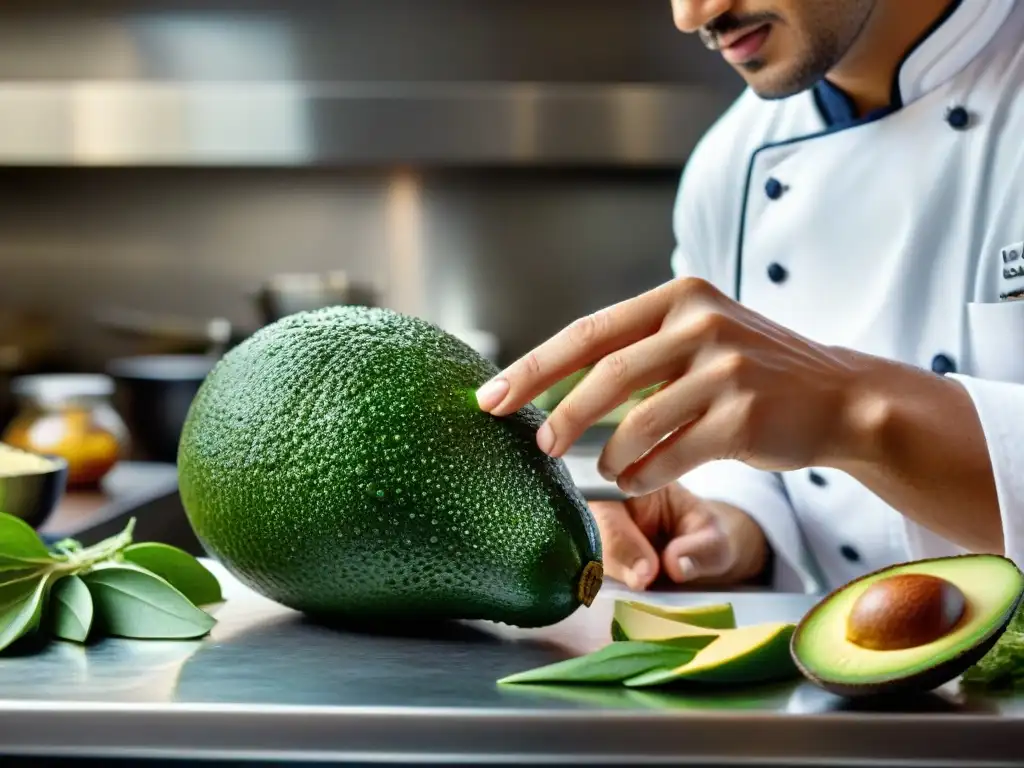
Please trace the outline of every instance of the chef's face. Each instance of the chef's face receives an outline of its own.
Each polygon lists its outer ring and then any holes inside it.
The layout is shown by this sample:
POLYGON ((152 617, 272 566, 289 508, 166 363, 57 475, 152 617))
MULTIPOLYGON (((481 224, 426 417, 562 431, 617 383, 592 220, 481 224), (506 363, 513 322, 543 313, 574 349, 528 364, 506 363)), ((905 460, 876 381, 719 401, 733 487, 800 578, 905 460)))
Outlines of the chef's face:
POLYGON ((700 34, 705 43, 714 46, 762 98, 784 98, 809 88, 840 62, 853 45, 866 25, 878 0, 672 0, 675 23, 681 31, 700 34))

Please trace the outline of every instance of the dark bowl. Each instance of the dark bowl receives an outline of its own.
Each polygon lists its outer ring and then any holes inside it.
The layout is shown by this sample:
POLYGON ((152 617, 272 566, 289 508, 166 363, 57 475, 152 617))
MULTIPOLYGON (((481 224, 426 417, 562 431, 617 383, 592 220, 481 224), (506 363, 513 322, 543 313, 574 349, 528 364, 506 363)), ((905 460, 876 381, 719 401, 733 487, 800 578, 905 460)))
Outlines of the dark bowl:
POLYGON ((52 456, 43 457, 57 465, 54 469, 8 476, 0 476, 0 511, 19 518, 34 528, 38 528, 46 522, 62 499, 67 486, 68 472, 68 464, 63 458, 52 456))

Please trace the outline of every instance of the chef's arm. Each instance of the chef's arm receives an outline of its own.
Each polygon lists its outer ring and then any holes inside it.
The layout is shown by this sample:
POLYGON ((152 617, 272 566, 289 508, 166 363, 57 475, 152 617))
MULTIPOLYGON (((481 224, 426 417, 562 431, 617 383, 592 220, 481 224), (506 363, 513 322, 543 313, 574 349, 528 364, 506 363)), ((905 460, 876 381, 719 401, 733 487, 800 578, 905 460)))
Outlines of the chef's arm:
POLYGON ((1024 394, 1024 385, 996 383, 960 376, 939 376, 891 361, 872 359, 853 385, 842 420, 842 450, 836 464, 924 530, 911 526, 909 539, 916 558, 936 553, 934 543, 914 547, 934 536, 966 551, 1007 554, 1016 532, 1018 542, 1021 525, 1014 517, 1024 511, 1024 394))

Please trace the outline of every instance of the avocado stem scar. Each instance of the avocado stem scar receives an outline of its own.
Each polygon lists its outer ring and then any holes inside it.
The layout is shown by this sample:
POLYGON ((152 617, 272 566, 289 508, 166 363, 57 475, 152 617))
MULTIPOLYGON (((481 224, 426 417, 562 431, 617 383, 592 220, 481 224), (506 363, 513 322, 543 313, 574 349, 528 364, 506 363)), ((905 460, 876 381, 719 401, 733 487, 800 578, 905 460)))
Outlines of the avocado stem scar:
POLYGON ((594 601, 603 583, 603 566, 601 562, 597 561, 591 561, 584 567, 579 580, 577 590, 577 599, 585 606, 589 608, 594 601))

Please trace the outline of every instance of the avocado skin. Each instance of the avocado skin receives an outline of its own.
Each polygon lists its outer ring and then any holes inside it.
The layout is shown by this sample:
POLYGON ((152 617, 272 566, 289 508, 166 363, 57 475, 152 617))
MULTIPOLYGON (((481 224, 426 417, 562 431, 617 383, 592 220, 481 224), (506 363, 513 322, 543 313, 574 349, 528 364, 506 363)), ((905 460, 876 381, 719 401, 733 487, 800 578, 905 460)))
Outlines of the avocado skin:
POLYGON ((336 307, 293 315, 265 327, 226 354, 205 380, 190 408, 179 446, 180 495, 193 531, 206 550, 244 584, 272 600, 305 613, 334 620, 393 621, 481 619, 525 627, 546 626, 566 618, 584 602, 577 587, 587 563, 602 561, 596 522, 562 462, 538 450, 535 435, 545 416, 532 405, 500 420, 479 410, 473 392, 499 370, 456 338, 422 320, 380 308, 336 307))
MULTIPOLYGON (((920 672, 882 683, 866 684, 843 683, 823 679, 802 663, 797 650, 801 641, 802 630, 816 613, 828 605, 831 599, 862 581, 892 571, 894 566, 889 566, 866 574, 830 592, 818 602, 797 626, 790 640, 790 653, 801 674, 811 682, 830 693, 849 698, 896 695, 927 692, 940 687, 958 676, 975 664, 993 648, 1009 625, 1024 599, 1024 590, 1020 591, 1013 603, 1003 616, 991 626, 989 633, 979 642, 944 662, 920 672)), ((976 555, 955 555, 946 557, 917 560, 916 564, 940 563, 964 557, 972 558, 976 555)), ((995 554, 984 557, 996 558, 995 554)), ((999 558, 1011 563, 1007 558, 999 558)))

